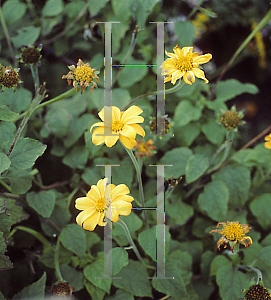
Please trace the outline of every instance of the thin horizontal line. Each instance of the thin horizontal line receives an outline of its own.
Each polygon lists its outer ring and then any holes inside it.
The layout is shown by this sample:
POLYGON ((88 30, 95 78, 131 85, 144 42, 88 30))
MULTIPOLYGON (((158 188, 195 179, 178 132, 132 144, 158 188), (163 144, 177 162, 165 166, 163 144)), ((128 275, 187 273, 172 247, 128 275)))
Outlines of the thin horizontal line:
POLYGON ((136 65, 131 65, 127 64, 125 65, 112 65, 112 67, 157 67, 157 65, 138 65, 140 64, 136 65))

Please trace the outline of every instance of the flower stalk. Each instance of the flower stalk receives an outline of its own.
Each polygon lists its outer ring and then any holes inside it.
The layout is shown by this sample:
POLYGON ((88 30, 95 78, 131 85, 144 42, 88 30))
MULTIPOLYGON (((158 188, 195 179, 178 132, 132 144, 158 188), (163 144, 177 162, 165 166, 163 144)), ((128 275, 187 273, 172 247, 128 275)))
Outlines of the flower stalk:
POLYGON ((63 281, 63 278, 60 270, 59 257, 60 240, 60 234, 57 239, 57 241, 55 249, 55 268, 56 274, 58 281, 63 281))

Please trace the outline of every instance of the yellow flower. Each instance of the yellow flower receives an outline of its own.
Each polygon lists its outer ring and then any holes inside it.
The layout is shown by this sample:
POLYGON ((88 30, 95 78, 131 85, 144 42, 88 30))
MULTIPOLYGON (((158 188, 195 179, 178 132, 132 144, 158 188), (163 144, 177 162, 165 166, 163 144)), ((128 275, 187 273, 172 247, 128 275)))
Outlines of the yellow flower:
POLYGON ((140 139, 137 140, 137 145, 134 147, 138 150, 136 155, 135 156, 136 158, 140 156, 143 160, 144 156, 152 157, 152 150, 155 150, 156 148, 153 144, 153 140, 151 139, 147 140, 149 141, 144 142, 140 139))
POLYGON ((117 107, 113 106, 111 107, 105 106, 98 114, 100 118, 103 122, 97 122, 91 126, 90 131, 91 133, 93 126, 100 126, 93 131, 92 141, 95 145, 99 145, 105 143, 107 147, 112 147, 116 143, 119 138, 126 148, 131 149, 137 144, 135 138, 137 133, 138 134, 144 137, 145 136, 145 132, 141 126, 135 123, 144 123, 144 117, 139 116, 143 111, 139 107, 135 106, 130 106, 127 110, 123 112, 117 107))
POLYGON ((117 222, 119 218, 119 215, 123 215, 128 216, 131 212, 132 206, 131 202, 135 199, 133 197, 128 195, 130 192, 128 187, 124 184, 117 185, 111 184, 107 184, 108 180, 107 178, 98 180, 97 186, 92 184, 91 188, 85 197, 78 198, 76 201, 75 206, 78 210, 84 210, 79 213, 76 219, 76 222, 85 229, 88 230, 93 231, 97 225, 101 226, 105 226, 107 223, 105 216, 110 219, 114 222, 117 222))
POLYGON ((210 231, 209 233, 214 232, 219 233, 223 235, 219 240, 217 243, 218 248, 220 251, 220 246, 225 243, 224 248, 226 248, 228 243, 230 244, 232 253, 234 253, 234 248, 237 243, 238 242, 242 244, 246 247, 247 247, 251 246, 252 242, 251 238, 247 236, 245 236, 245 233, 249 232, 251 229, 249 225, 247 224, 242 224, 241 225, 239 221, 232 222, 226 221, 228 222, 220 222, 217 224, 217 228, 218 228, 222 225, 223 228, 210 231))
POLYGON ((100 72, 93 69, 91 68, 87 62, 85 65, 81 59, 79 59, 76 68, 74 65, 68 66, 70 70, 67 75, 63 75, 61 79, 67 79, 69 86, 71 83, 73 79, 73 86, 75 87, 76 93, 78 84, 81 88, 81 93, 83 93, 86 87, 89 86, 89 83, 92 83, 92 87, 90 92, 91 94, 94 88, 97 84, 92 80, 96 78, 98 83, 100 78, 96 75, 100 72))
POLYGON ((166 75, 164 82, 171 81, 172 84, 175 84, 177 80, 183 77, 184 81, 188 84, 192 85, 195 81, 195 76, 204 80, 206 84, 209 82, 205 77, 204 72, 198 68, 200 64, 206 63, 212 58, 211 54, 200 55, 195 52, 193 54, 193 47, 183 47, 181 50, 178 44, 173 49, 174 53, 169 53, 165 51, 166 55, 170 57, 165 60, 161 67, 162 69, 162 75, 166 75))
POLYGON ((269 149, 271 149, 271 132, 269 135, 265 136, 265 140, 268 142, 265 142, 265 147, 269 149))

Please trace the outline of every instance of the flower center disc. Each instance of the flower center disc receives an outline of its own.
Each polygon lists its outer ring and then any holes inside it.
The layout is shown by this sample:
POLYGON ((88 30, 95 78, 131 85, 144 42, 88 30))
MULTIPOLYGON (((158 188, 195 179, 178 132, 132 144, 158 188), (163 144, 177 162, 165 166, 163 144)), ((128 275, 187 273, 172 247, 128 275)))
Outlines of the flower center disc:
POLYGON ((228 226, 227 224, 223 230, 223 234, 228 240, 233 241, 240 241, 244 235, 244 231, 241 225, 242 224, 229 224, 228 226))
POLYGON ((178 70, 186 72, 192 70, 193 66, 193 62, 192 55, 189 51, 186 56, 179 57, 176 64, 176 67, 178 70))
POLYGON ((80 66, 73 70, 74 74, 74 75, 77 82, 81 82, 81 81, 90 83, 92 79, 94 74, 92 69, 90 67, 83 65, 85 66, 80 66))
POLYGON ((119 132, 123 129, 124 125, 121 121, 113 121, 112 124, 112 130, 114 133, 118 133, 119 132))
POLYGON ((104 212, 105 208, 105 200, 106 199, 102 198, 96 201, 96 210, 100 212, 104 212))

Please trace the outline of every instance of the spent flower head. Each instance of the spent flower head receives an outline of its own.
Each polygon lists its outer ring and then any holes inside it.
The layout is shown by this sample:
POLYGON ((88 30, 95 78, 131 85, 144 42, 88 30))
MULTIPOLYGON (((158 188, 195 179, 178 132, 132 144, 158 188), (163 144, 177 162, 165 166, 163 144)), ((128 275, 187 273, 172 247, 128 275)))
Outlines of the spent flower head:
POLYGON ((169 53, 165 51, 166 55, 169 56, 161 65, 162 71, 162 75, 166 75, 164 82, 171 81, 172 84, 175 84, 177 80, 183 78, 186 83, 192 85, 195 81, 195 76, 204 80, 206 84, 209 82, 205 77, 204 73, 199 67, 199 65, 206 63, 211 60, 212 56, 213 55, 209 54, 201 55, 193 51, 193 47, 184 47, 181 49, 177 44, 173 49, 174 53, 169 53))
POLYGON ((92 141, 95 145, 99 145, 105 143, 107 147, 112 147, 119 139, 123 144, 126 148, 131 149, 137 144, 135 138, 137 133, 138 134, 144 137, 145 136, 145 132, 141 126, 135 123, 144 123, 144 118, 138 115, 143 112, 141 108, 134 106, 129 107, 126 111, 120 111, 119 107, 111 106, 113 107, 105 106, 98 114, 100 118, 103 122, 97 122, 91 126, 90 131, 91 132, 93 127, 100 126, 93 131, 92 137, 92 141))
POLYGON ((137 139, 137 146, 136 144, 135 149, 137 149, 137 152, 135 156, 137 159, 137 157, 141 157, 142 159, 143 160, 145 156, 151 157, 153 153, 153 149, 154 151, 156 148, 153 144, 153 140, 151 139, 147 140, 149 141, 144 142, 143 143, 141 139, 137 139))
POLYGON ((88 230, 93 231, 97 225, 101 226, 105 226, 107 223, 105 216, 114 222, 117 222, 119 218, 119 215, 123 215, 128 216, 131 212, 132 206, 131 202, 135 199, 133 197, 128 195, 130 192, 129 188, 124 184, 116 185, 112 184, 108 184, 108 180, 109 179, 105 178, 98 181, 97 185, 92 185, 91 188, 85 197, 78 198, 75 203, 75 207, 79 210, 83 210, 77 215, 76 222, 85 229, 88 230))
POLYGON ((17 86, 17 84, 21 82, 19 78, 19 73, 18 75, 19 69, 15 68, 13 68, 10 66, 4 66, 0 65, 0 86, 3 90, 4 91, 9 88, 15 89, 17 86))
POLYGON ((67 79, 69 86, 71 83, 73 79, 73 85, 77 93, 77 87, 80 86, 81 88, 81 93, 83 93, 87 86, 91 83, 92 83, 92 87, 90 92, 91 94, 94 89, 94 87, 98 84, 93 80, 96 79, 98 83, 99 81, 99 76, 98 78, 99 71, 95 71, 97 70, 91 68, 87 62, 85 65, 81 59, 79 59, 77 65, 77 66, 72 65, 67 67, 70 69, 70 70, 67 75, 63 75, 61 79, 67 79))
POLYGON ((68 282, 60 281, 54 285, 53 286, 50 291, 50 293, 54 295, 55 297, 59 297, 69 299, 72 295, 72 291, 75 289, 71 287, 68 282))
POLYGON ((242 119, 244 115, 242 111, 236 111, 236 107, 234 106, 232 106, 230 110, 224 111, 222 113, 219 118, 219 123, 223 125, 225 129, 229 131, 230 130, 236 131, 238 130, 238 126, 243 125, 246 123, 240 119, 242 119))
POLYGON ((217 228, 219 228, 222 224, 222 229, 217 229, 213 230, 208 233, 210 233, 214 232, 222 234, 222 236, 217 243, 217 246, 220 251, 221 244, 225 244, 223 248, 226 248, 228 242, 230 246, 233 254, 235 246, 238 242, 242 244, 246 247, 247 247, 251 246, 252 242, 252 241, 251 237, 247 236, 245 236, 245 233, 249 232, 251 229, 249 225, 247 224, 242 224, 241 225, 239 221, 232 222, 229 221, 225 222, 220 222, 217 224, 217 228))
POLYGON ((264 145, 266 147, 264 148, 271 149, 271 132, 269 135, 265 136, 265 141, 266 141, 264 145))
POLYGON ((27 47, 23 47, 22 49, 22 53, 18 56, 20 62, 25 64, 26 65, 40 64, 40 60, 42 56, 40 53, 42 49, 42 45, 41 44, 37 47, 36 47, 33 45, 28 45, 27 47))
POLYGON ((170 117, 169 119, 167 115, 163 116, 161 116, 157 118, 158 117, 152 117, 150 121, 150 128, 151 132, 158 135, 159 136, 163 134, 168 134, 171 127, 172 127, 172 123, 170 117), (163 125, 164 123, 164 126, 158 126, 162 124, 163 125))
POLYGON ((242 290, 245 295, 243 299, 244 300, 271 300, 271 290, 264 287, 263 281, 260 279, 256 285, 256 283, 253 278, 250 283, 250 285, 248 289, 244 289, 242 290))

